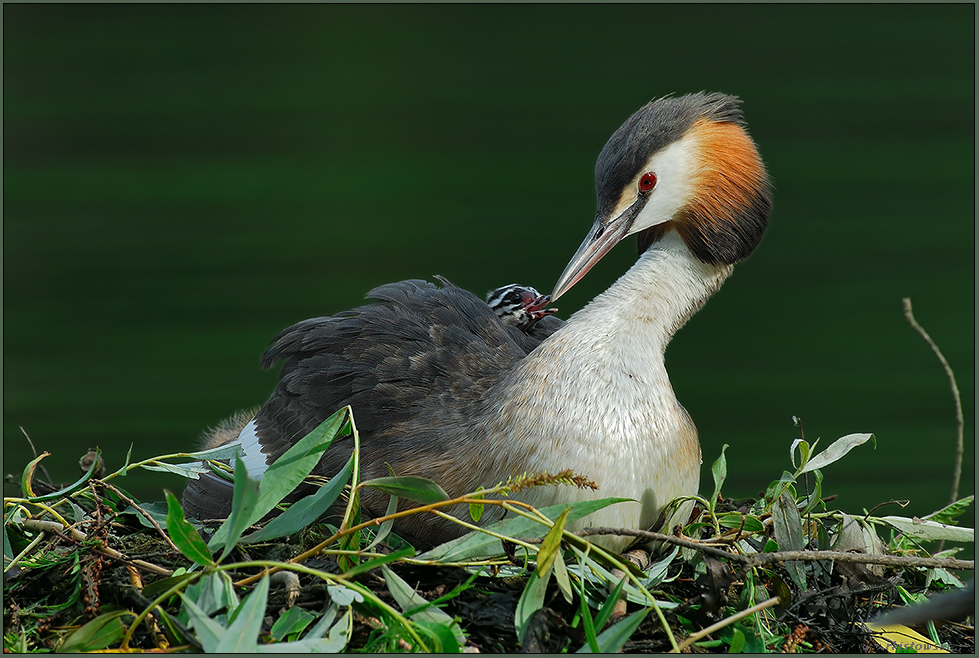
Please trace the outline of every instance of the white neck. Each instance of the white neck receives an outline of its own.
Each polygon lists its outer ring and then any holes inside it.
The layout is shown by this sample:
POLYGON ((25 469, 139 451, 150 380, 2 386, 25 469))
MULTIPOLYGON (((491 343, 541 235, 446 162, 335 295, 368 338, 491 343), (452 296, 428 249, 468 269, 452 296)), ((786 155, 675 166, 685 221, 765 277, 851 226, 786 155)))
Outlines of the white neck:
POLYGON ((661 356, 671 338, 723 283, 733 270, 731 265, 708 265, 697 259, 675 231, 669 231, 661 240, 651 246, 627 272, 608 289, 571 317, 562 332, 595 334, 591 338, 612 348, 629 353, 661 356))

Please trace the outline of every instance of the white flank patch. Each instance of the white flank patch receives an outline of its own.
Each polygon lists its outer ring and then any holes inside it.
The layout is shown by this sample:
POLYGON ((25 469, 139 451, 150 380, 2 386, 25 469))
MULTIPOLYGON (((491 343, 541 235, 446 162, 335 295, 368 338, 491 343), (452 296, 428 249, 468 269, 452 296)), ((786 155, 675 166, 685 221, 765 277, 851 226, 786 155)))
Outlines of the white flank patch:
POLYGON ((242 429, 237 440, 240 444, 242 448, 242 460, 249 474, 253 479, 260 480, 268 467, 266 461, 267 455, 262 452, 261 445, 255 429, 256 425, 254 418, 242 429))

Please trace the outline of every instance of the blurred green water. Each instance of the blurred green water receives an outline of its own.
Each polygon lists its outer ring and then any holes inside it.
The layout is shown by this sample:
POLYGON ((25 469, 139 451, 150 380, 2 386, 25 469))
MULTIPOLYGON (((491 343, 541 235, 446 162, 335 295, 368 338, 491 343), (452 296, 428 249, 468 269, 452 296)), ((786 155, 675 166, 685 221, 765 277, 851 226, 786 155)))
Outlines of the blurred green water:
MULTIPOLYGON (((728 442, 729 495, 754 495, 787 466, 793 414, 803 418, 808 439, 872 430, 879 448, 863 447, 826 471, 826 487, 848 511, 909 497, 908 514, 928 514, 948 496, 955 427, 949 386, 938 362, 901 316, 905 295, 956 370, 965 408, 967 449, 962 494, 974 492, 975 326, 974 6, 314 6, 4 6, 4 471, 18 473, 32 454, 19 428, 27 430, 54 476, 73 481, 77 457, 98 444, 117 468, 131 443, 134 458, 193 448, 200 431, 237 409, 262 403, 276 378, 258 369, 258 358, 275 332, 300 319, 350 308, 380 282, 440 274, 479 293, 515 280, 548 290, 590 226, 594 205, 592 172, 597 151, 624 118, 653 96, 708 89, 738 94, 776 186, 773 222, 760 248, 676 338, 667 355, 675 390, 699 426, 706 469, 728 442)), ((565 317, 611 283, 635 258, 631 244, 618 248, 560 302, 565 317)), ((122 485, 148 500, 181 481, 141 474, 122 485)))

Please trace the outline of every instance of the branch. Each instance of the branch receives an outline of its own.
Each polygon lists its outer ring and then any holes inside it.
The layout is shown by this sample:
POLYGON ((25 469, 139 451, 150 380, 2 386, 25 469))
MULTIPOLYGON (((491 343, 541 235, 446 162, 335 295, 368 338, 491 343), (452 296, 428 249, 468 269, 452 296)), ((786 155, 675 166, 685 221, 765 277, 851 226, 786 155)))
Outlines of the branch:
POLYGON ((116 494, 122 500, 143 516, 158 532, 165 542, 169 544, 176 552, 180 552, 180 550, 163 530, 157 521, 151 515, 118 489, 112 485, 102 481, 95 481, 99 485, 107 488, 116 494))
POLYGON ((678 654, 698 640, 727 626, 743 618, 767 608, 777 605, 780 601, 779 597, 774 597, 749 608, 739 612, 693 634, 677 647, 676 652, 678 654))
POLYGON ((828 561, 908 567, 915 566, 932 568, 936 567, 948 569, 975 570, 974 561, 907 556, 873 555, 832 551, 783 551, 755 554, 747 556, 729 552, 693 541, 659 533, 621 528, 594 527, 573 532, 577 536, 609 535, 631 536, 649 540, 661 541, 697 550, 706 554, 728 559, 750 566, 758 566, 787 561, 828 561))
MULTIPOLYGON (((73 540, 77 542, 83 542, 90 539, 86 534, 72 527, 67 528, 62 524, 56 522, 27 519, 20 524, 24 527, 37 532, 50 533, 66 541, 73 540), (70 538, 64 534, 66 530, 70 533, 70 538)), ((93 551, 104 555, 112 559, 117 560, 125 564, 140 568, 153 573, 167 577, 173 575, 172 571, 151 563, 136 559, 128 559, 121 553, 97 540, 97 545, 91 547, 93 551)))
POLYGON ((951 495, 949 505, 957 501, 961 474, 964 448, 963 432, 964 420, 959 392, 953 372, 947 361, 938 347, 921 325, 914 319, 910 297, 903 299, 905 317, 911 325, 923 338, 929 345, 940 361, 949 379, 956 409, 957 433, 956 452, 951 495))

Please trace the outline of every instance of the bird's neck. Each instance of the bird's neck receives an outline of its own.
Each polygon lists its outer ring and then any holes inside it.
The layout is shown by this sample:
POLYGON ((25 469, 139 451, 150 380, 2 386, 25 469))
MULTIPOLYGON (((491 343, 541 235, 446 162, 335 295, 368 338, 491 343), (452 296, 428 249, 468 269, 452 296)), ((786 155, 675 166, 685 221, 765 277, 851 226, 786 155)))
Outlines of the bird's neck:
POLYGON ((671 230, 640 257, 636 264, 608 289, 571 317, 566 326, 554 336, 560 340, 560 334, 567 332, 572 344, 582 339, 581 334, 590 335, 592 344, 617 344, 625 357, 630 353, 641 359, 640 353, 661 358, 672 337, 723 283, 733 270, 732 265, 708 265, 696 258, 676 232, 671 230))
POLYGON ((566 412, 587 414, 597 410, 585 408, 603 400, 622 408, 632 406, 650 417, 673 412, 677 405, 664 364, 664 352, 671 338, 720 286, 733 270, 731 265, 709 265, 698 260, 674 231, 669 231, 663 238, 648 249, 630 270, 608 289, 572 316, 562 328, 549 337, 519 363, 502 383, 501 394, 526 412, 536 415, 542 407, 562 408, 566 412))

